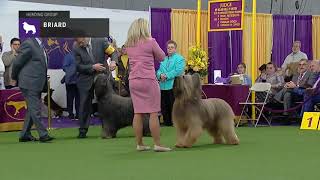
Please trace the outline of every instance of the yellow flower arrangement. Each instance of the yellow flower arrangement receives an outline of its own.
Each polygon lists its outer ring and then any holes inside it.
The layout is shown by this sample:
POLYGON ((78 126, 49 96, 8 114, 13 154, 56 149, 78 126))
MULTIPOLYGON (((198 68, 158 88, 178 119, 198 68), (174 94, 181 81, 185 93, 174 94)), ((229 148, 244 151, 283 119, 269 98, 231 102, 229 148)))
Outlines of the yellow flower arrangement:
POLYGON ((199 73, 200 76, 203 77, 207 75, 208 71, 208 58, 207 54, 204 50, 199 47, 195 46, 189 48, 189 58, 187 61, 186 69, 187 73, 191 73, 191 74, 195 73, 199 73))

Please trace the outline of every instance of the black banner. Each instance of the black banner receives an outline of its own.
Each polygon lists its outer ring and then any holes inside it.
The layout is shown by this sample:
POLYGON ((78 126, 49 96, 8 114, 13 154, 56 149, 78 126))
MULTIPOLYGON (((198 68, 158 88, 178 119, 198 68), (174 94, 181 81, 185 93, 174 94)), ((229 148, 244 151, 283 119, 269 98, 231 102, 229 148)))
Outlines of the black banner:
POLYGON ((105 37, 109 36, 109 18, 70 18, 70 11, 19 11, 19 34, 20 38, 37 37, 56 37, 63 38, 86 37, 105 37))

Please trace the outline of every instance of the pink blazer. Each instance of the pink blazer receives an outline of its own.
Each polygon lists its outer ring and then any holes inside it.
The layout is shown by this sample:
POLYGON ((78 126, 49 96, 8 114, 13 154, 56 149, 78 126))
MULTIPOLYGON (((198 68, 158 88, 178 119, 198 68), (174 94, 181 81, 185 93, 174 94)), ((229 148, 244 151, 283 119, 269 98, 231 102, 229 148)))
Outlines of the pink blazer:
POLYGON ((155 39, 151 38, 148 39, 144 41, 139 41, 135 47, 130 47, 126 48, 129 59, 130 70, 129 75, 129 80, 132 79, 140 78, 151 79, 156 79, 155 69, 154 64, 154 60, 162 61, 165 57, 165 53, 163 51, 159 46, 155 39))

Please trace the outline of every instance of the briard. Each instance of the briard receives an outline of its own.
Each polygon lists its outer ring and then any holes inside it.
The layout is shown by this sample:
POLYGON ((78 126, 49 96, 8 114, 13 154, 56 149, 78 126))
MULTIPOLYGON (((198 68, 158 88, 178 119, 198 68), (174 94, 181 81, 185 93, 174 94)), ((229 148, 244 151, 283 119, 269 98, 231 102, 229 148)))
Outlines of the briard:
POLYGON ((205 128, 213 138, 213 143, 218 144, 230 144, 235 145, 239 144, 239 140, 235 132, 234 125, 234 120, 235 116, 233 111, 228 103, 221 99, 216 98, 204 99, 201 98, 201 83, 199 74, 195 74, 191 75, 185 75, 175 78, 174 87, 175 103, 174 101, 172 116, 174 125, 177 131, 177 138, 176 147, 183 148, 192 147, 192 146, 205 128))
MULTIPOLYGON (((131 97, 123 97, 115 93, 114 88, 115 82, 110 73, 106 73, 97 75, 95 82, 95 93, 97 98, 98 104, 98 108, 99 116, 102 120, 102 135, 101 133, 102 138, 115 138, 117 133, 119 129, 132 125, 134 115, 134 111, 131 97)), ((149 123, 149 116, 144 115, 143 124, 143 136, 150 136, 149 123)))

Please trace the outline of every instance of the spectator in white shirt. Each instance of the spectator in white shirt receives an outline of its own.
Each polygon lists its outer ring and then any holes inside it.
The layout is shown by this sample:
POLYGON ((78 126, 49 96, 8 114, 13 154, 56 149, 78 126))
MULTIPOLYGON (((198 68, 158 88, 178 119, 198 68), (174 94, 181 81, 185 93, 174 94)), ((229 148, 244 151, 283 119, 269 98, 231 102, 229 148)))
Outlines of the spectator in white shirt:
POLYGON ((3 63, 1 58, 2 54, 3 44, 2 40, 2 36, 0 34, 0 89, 5 89, 4 86, 4 82, 3 75, 5 71, 5 67, 3 63))
POLYGON ((301 42, 299 41, 295 41, 293 44, 292 51, 293 52, 289 54, 284 61, 281 67, 282 67, 283 70, 285 70, 288 64, 296 62, 298 62, 302 59, 308 59, 307 55, 303 52, 300 51, 301 46, 301 42))

